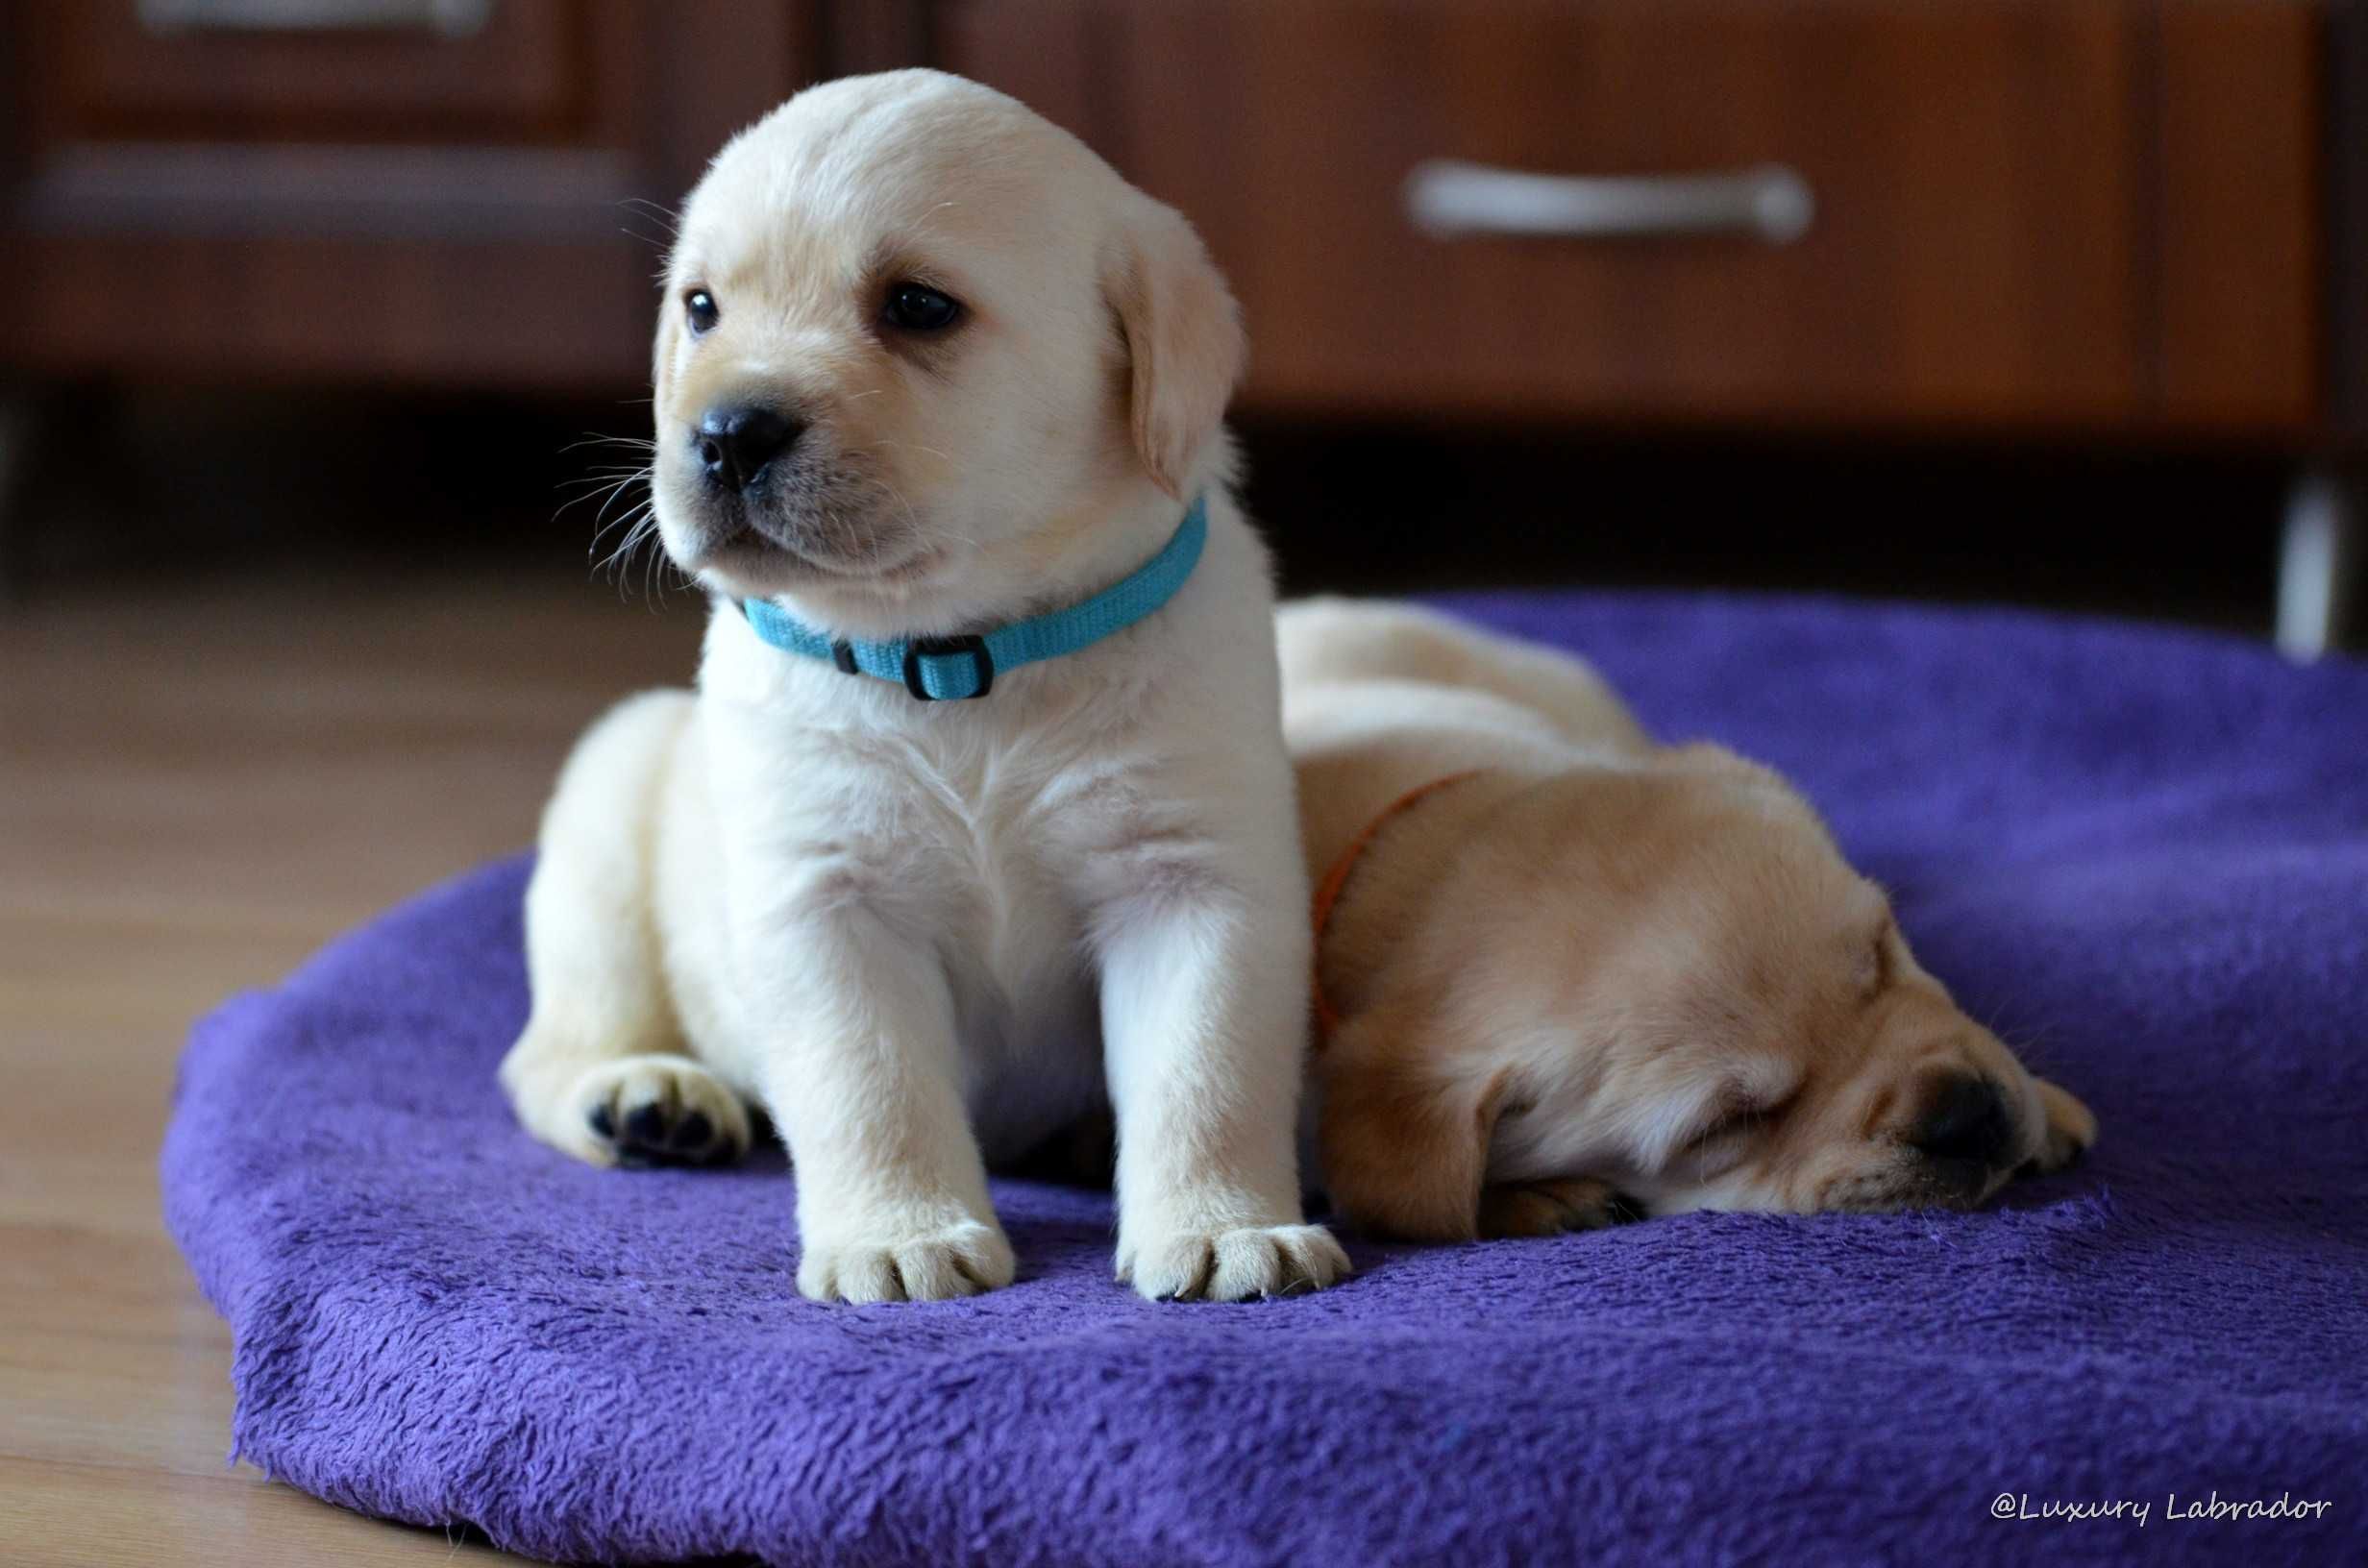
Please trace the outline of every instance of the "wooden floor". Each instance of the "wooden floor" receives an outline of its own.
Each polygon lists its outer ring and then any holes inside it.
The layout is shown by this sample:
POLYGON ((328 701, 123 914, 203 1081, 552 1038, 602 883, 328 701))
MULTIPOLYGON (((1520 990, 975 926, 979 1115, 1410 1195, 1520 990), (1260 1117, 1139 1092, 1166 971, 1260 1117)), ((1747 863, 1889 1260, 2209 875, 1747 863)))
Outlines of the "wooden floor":
POLYGON ((176 1056, 187 1021, 234 990, 274 980, 327 937, 430 881, 529 842, 542 796, 570 737, 609 699, 631 688, 688 676, 702 608, 679 599, 661 616, 557 571, 512 585, 312 583, 76 594, 0 611, 0 1562, 33 1565, 489 1561, 485 1547, 358 1519, 227 1464, 230 1335, 197 1292, 160 1218, 155 1167, 176 1056))

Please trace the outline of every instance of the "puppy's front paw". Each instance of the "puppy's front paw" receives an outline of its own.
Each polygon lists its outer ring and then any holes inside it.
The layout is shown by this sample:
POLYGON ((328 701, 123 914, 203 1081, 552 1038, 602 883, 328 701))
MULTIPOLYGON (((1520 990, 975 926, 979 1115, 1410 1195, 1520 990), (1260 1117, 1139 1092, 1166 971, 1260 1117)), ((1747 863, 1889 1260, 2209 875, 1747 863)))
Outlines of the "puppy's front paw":
POLYGON ((2045 1079, 2035 1080, 2045 1112, 2046 1125, 2041 1148, 2030 1166, 2031 1174, 2047 1174, 2076 1164, 2095 1141, 2098 1131, 2096 1118, 2084 1104, 2062 1088, 2045 1079))
POLYGON ((686 1058, 662 1055, 625 1056, 584 1070, 570 1090, 568 1115, 580 1128, 595 1163, 635 1166, 718 1164, 737 1160, 747 1152, 752 1138, 749 1113, 738 1095, 703 1066, 686 1058))
POLYGON ((1591 1178, 1565 1178, 1492 1185, 1482 1189, 1478 1216, 1478 1234, 1489 1238, 1531 1237, 1604 1228, 1644 1218, 1643 1206, 1604 1182, 1591 1178))
POLYGON ((1301 1224, 1173 1234, 1143 1244, 1122 1238, 1117 1265, 1118 1279, 1131 1283, 1140 1294, 1155 1300, 1197 1299, 1234 1301, 1324 1288, 1351 1272, 1347 1256, 1324 1227, 1301 1224))
POLYGON ((970 1220, 899 1239, 807 1239, 802 1245, 797 1279, 801 1293, 814 1301, 858 1304, 942 1300, 973 1295, 1010 1285, 1015 1275, 1015 1259, 1008 1240, 998 1226, 970 1220))

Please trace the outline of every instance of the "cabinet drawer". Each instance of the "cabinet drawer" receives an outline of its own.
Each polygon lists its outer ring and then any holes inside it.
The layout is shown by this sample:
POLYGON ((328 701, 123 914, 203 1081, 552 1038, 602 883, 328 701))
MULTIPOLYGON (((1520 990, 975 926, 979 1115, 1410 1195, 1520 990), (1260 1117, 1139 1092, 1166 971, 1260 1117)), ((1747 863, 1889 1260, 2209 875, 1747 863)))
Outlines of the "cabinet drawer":
POLYGON ((2144 392, 2140 28, 2118 0, 1818 0, 1818 4, 1700 0, 1489 0, 1458 6, 1346 0, 1209 0, 1124 9, 1120 147, 1141 180, 1198 218, 1241 288, 1256 341, 1255 397, 1273 404, 1830 420, 1949 418, 2086 422, 2130 413, 2144 392), (1814 208, 1797 239, 1702 232, 1600 237, 1426 233, 1409 213, 1409 176, 1439 159, 1507 171, 1662 181, 1754 170, 1789 170, 1814 208))
POLYGON ((25 8, 32 84, 44 139, 333 140, 556 139, 581 128, 588 86, 587 7, 563 0, 98 0, 86 5, 25 8))
POLYGON ((0 248, 11 286, 0 294, 0 362, 19 374, 265 379, 623 392, 647 381, 652 267, 665 226, 638 204, 678 197, 723 139, 818 73, 814 0, 656 7, 634 0, 490 0, 480 12, 441 0, 226 0, 201 19, 123 0, 67 6, 41 0, 0 0, 0 102, 20 107, 0 198, 0 248))
POLYGON ((1250 405, 1289 409, 1864 423, 1942 420, 2080 425, 2130 417, 2149 397, 2149 6, 2130 0, 1165 0, 1157 5, 980 0, 951 8, 950 64, 1031 86, 1047 55, 1082 54, 1098 63, 1094 90, 1071 109, 1128 174, 1194 217, 1233 278, 1254 334, 1250 405), (1410 213, 1409 176, 1440 159, 1487 170, 1640 181, 1593 195, 1646 199, 1645 232, 1597 235, 1427 232, 1410 213), (1682 181, 1782 170, 1812 205, 1805 230, 1786 242, 1740 230, 1692 199, 1733 193, 1682 181))

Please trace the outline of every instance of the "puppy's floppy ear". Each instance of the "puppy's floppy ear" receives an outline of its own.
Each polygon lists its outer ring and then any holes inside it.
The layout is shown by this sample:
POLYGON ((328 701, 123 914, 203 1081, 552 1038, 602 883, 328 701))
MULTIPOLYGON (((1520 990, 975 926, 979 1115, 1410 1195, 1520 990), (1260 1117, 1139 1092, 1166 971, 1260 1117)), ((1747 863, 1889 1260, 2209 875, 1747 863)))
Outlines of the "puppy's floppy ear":
POLYGON ((1237 306, 1200 239, 1179 212, 1146 196, 1133 200, 1103 258, 1104 289, 1122 331, 1130 365, 1129 415, 1133 443, 1152 478, 1178 500, 1192 460, 1214 434, 1245 366, 1246 348, 1237 306))
POLYGON ((1421 1020, 1379 1011, 1355 1017, 1341 1028, 1317 1061, 1323 1089, 1320 1139, 1324 1186, 1336 1209, 1355 1226, 1374 1233, 1424 1242, 1474 1239, 1490 1142, 1509 1087, 1509 1072, 1483 1073, 1475 1063, 1441 1062, 1434 1053, 1395 1041, 1399 1025, 1423 1026, 1421 1020))
POLYGON ((1663 749, 1662 761, 1682 771, 1719 779, 1753 791, 1774 802, 1797 807, 1821 822, 1813 808, 1784 776, 1764 765, 1711 742, 1694 742, 1663 749))
POLYGON ((1710 773, 1727 773, 1751 777, 1766 776, 1768 770, 1715 743, 1697 741, 1665 747, 1661 754, 1665 763, 1690 771, 1710 773))

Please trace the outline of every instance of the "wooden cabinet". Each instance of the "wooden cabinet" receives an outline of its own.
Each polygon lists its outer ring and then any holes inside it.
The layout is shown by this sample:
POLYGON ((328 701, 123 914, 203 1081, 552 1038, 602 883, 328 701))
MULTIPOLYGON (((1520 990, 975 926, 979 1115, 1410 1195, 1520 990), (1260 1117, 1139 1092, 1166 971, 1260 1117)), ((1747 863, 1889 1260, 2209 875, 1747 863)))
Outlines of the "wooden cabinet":
POLYGON ((937 31, 945 64, 1041 100, 1200 225, 1242 295, 1256 347, 1248 401, 1274 410, 1832 425, 2091 429, 2183 425, 2293 431, 2317 408, 2317 25, 2310 7, 2238 0, 953 0, 937 31), (1443 235, 1418 222, 1417 200, 1442 191, 1479 208, 1478 226, 1443 235), (1807 217, 1797 235, 1732 209, 1739 178, 1807 217), (1580 205, 1547 220, 1663 233, 1491 233, 1575 192, 1580 205), (1509 184, 1491 171, 1590 178, 1577 187, 1509 184))
POLYGON ((1072 127, 1201 226, 1243 297, 1255 345, 1244 407, 1261 413, 2092 432, 2196 429, 2300 442, 2325 428, 2331 314, 2322 251, 2327 7, 2285 0, 101 0, 72 6, 0 0, 14 121, 0 308, 0 364, 36 374, 213 375, 627 391, 642 378, 661 217, 632 204, 675 202, 726 135, 808 79, 925 60, 1001 85, 1072 127), (1416 220, 1409 181, 1502 217, 1505 174, 1618 181, 1581 188, 1670 233, 1446 233, 1416 220), (1806 225, 1703 220, 1702 196, 1754 189, 1806 225), (297 24, 248 25, 264 9, 297 24))
MULTIPOLYGON (((2174 424, 2293 430, 2340 419, 2331 406, 2333 320, 2341 295, 2368 290, 2368 278, 2329 266, 2331 180, 2326 152, 2344 146, 2325 84, 2339 78, 2329 61, 2331 30, 2317 6, 2238 0, 2170 0, 2152 37, 2158 74, 2140 112, 2151 119, 2154 259, 2148 279, 2156 302, 2156 385, 2159 412, 2174 424)), ((2345 86, 2355 94, 2368 85, 2356 71, 2345 86)), ((2368 372, 2364 363, 2342 368, 2354 380, 2368 372)), ((2359 25, 2356 7, 2345 25, 2359 25)))

